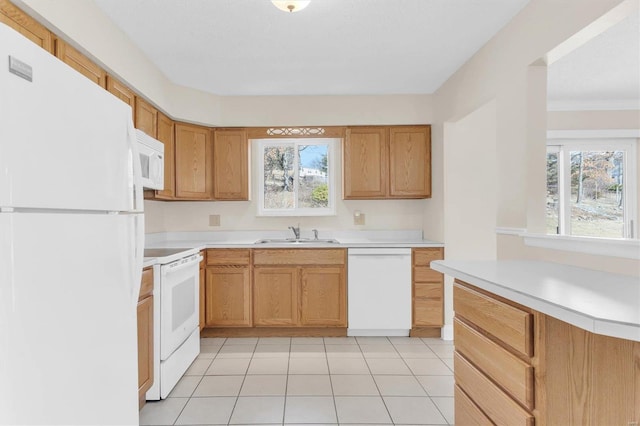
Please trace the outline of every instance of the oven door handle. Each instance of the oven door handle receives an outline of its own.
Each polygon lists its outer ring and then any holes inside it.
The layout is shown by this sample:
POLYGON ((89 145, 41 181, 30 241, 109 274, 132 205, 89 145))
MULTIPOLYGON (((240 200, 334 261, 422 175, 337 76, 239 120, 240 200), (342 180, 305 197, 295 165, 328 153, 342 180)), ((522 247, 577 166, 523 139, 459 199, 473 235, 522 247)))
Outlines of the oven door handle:
POLYGON ((161 269, 161 273, 163 276, 171 273, 176 272, 199 263, 204 258, 200 255, 197 255, 197 257, 189 258, 187 262, 175 264, 175 263, 163 266, 161 269))

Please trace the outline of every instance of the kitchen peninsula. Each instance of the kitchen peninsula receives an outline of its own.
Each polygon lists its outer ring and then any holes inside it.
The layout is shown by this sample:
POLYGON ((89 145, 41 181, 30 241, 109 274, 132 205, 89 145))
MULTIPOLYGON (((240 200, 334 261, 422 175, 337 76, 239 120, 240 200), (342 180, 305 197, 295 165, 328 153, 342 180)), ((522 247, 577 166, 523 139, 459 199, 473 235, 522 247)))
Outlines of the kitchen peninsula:
POLYGON ((431 266, 436 270, 454 277, 454 306, 456 421, 462 424, 477 424, 478 419, 499 424, 582 424, 586 425, 635 424, 640 420, 640 278, 613 274, 547 262, 521 261, 436 261, 431 266))

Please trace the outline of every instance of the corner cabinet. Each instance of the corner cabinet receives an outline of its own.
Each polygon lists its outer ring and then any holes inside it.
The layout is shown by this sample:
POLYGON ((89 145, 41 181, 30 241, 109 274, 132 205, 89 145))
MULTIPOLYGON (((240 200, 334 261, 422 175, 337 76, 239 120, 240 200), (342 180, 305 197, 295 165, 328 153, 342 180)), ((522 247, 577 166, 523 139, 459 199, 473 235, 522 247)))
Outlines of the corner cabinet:
POLYGON ((343 149, 343 199, 410 199, 429 198, 431 194, 431 149, 430 126, 374 126, 372 127, 351 127, 347 129, 343 149))
POLYGON ((212 200, 213 161, 211 137, 211 129, 199 126, 177 123, 175 127, 175 194, 177 199, 200 200, 212 200))
POLYGON ((254 254, 253 289, 254 323, 256 327, 347 327, 346 304, 346 249, 255 249, 254 254))
POLYGON ((153 268, 144 268, 142 275, 142 279, 137 309, 137 327, 138 349, 138 384, 139 408, 142 408, 146 401, 145 396, 147 391, 153 384, 154 379, 153 350, 154 345, 153 324, 153 268))

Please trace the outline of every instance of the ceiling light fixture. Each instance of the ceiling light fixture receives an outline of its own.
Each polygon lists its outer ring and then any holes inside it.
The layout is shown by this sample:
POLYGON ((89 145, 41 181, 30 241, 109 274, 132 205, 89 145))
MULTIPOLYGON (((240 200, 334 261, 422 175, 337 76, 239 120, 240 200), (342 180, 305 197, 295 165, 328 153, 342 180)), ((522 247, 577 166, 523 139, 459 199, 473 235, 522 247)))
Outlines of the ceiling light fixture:
POLYGON ((286 12, 297 12, 305 8, 310 4, 310 0, 271 0, 274 5, 279 9, 286 12))

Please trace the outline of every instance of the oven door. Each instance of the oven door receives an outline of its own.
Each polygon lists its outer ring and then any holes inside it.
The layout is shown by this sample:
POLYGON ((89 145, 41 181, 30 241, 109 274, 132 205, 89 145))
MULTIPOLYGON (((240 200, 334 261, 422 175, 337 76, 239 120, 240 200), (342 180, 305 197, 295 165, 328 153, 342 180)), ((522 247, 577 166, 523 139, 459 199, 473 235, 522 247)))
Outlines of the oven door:
POLYGON ((203 258, 197 254, 192 256, 161 266, 160 296, 161 300, 160 323, 160 358, 164 361, 180 346, 199 325, 199 263, 203 258))

